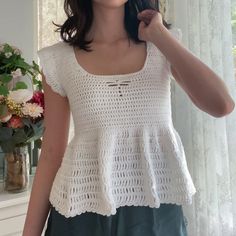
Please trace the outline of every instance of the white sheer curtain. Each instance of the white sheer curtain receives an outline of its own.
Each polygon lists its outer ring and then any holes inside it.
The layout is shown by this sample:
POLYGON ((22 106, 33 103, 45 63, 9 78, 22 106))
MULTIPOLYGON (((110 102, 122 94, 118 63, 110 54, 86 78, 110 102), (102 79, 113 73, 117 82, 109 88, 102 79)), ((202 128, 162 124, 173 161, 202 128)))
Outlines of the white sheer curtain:
MULTIPOLYGON (((186 156, 191 175, 196 186, 197 192, 192 205, 183 208, 188 220, 188 231, 190 236, 236 236, 236 109, 228 116, 221 118, 215 118, 205 113, 197 108, 177 84, 173 82, 172 87, 172 102, 174 123, 182 138, 186 152, 186 156)), ((231 4, 230 0, 184 0, 178 1, 169 0, 169 16, 173 24, 181 29, 183 34, 183 44, 205 63, 215 71, 225 82, 232 96, 236 99, 236 83, 234 72, 232 49, 231 10, 231 4)))
MULTIPOLYGON (((66 16, 63 9, 64 1, 65 0, 39 0, 37 1, 38 11, 38 49, 40 49, 43 47, 48 46, 59 41, 60 40, 60 36, 58 32, 54 32, 56 28, 55 24, 54 26, 52 22, 52 21, 57 24, 62 24, 66 18, 66 16)), ((68 141, 69 142, 72 138, 74 134, 74 125, 72 115, 70 117, 70 125, 68 141)))
MULTIPOLYGON (((192 177, 198 192, 195 195, 192 206, 184 206, 183 209, 188 221, 188 232, 189 236, 236 236, 236 110, 227 117, 219 118, 215 118, 198 109, 191 101, 183 90, 173 80, 172 85, 172 107, 173 121, 182 139, 185 149, 188 166, 192 177)), ((230 0, 180 0, 182 1, 173 0, 163 1, 161 6, 162 12, 166 12, 165 19, 182 30, 183 38, 182 43, 197 56, 221 76, 226 83, 232 95, 236 101, 236 84, 234 76, 233 61, 231 50, 232 44, 232 40, 230 8, 230 0)), ((63 0, 45 0, 39 1, 39 48, 49 45, 59 40, 59 35, 53 32, 52 20, 58 23, 62 23, 64 18, 63 7, 63 0)), ((70 136, 72 136, 73 130, 71 126, 70 136)))
POLYGON ((64 0, 38 0, 38 30, 39 28, 38 37, 38 45, 39 49, 43 47, 48 46, 59 41, 60 37, 59 38, 59 33, 54 32, 55 28, 57 27, 52 24, 52 20, 55 23, 59 24, 63 23, 64 19, 66 19, 63 8, 64 0))

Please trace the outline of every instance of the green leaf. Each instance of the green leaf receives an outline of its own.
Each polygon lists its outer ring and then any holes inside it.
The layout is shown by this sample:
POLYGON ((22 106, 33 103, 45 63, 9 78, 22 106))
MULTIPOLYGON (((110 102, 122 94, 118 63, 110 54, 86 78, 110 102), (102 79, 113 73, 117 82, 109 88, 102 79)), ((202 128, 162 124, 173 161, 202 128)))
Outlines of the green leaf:
POLYGON ((8 110, 7 105, 3 104, 0 104, 0 116, 4 116, 3 117, 7 115, 8 114, 8 110))
POLYGON ((4 153, 9 153, 13 151, 15 146, 14 142, 12 141, 14 140, 9 140, 1 143, 1 148, 4 153))
POLYGON ((12 64, 11 60, 9 63, 9 59, 7 59, 3 58, 2 60, 3 66, 0 67, 0 70, 5 71, 5 73, 8 71, 10 73, 12 65, 12 64))
POLYGON ((15 144, 17 144, 25 142, 28 138, 26 134, 25 133, 23 128, 19 128, 21 129, 16 129, 14 135, 13 134, 12 138, 15 144))
POLYGON ((41 135, 43 131, 44 125, 43 124, 43 120, 40 121, 35 124, 32 124, 32 127, 34 131, 35 136, 36 135, 41 135))
POLYGON ((34 143, 36 148, 41 149, 42 144, 42 140, 41 139, 37 139, 37 141, 36 139, 34 143))
POLYGON ((9 44, 5 43, 4 46, 4 51, 7 52, 12 52, 13 50, 11 46, 9 44))
POLYGON ((0 130, 0 138, 1 142, 4 141, 6 141, 12 138, 12 134, 13 132, 12 128, 5 127, 1 127, 0 130))
POLYGON ((1 74, 0 77, 0 81, 3 83, 8 83, 12 80, 12 76, 8 74, 1 74))
POLYGON ((35 69, 38 73, 39 75, 41 73, 39 65, 33 60, 33 62, 32 60, 34 71, 35 69))
POLYGON ((33 78, 33 83, 36 87, 37 90, 42 91, 42 82, 34 77, 33 78))
POLYGON ((35 124, 32 124, 33 132, 33 133, 30 139, 28 140, 30 141, 34 141, 42 137, 43 133, 45 129, 44 125, 43 120, 40 121, 35 124))
POLYGON ((21 119, 24 125, 28 127, 32 127, 31 126, 32 123, 30 119, 22 117, 24 118, 21 119))
POLYGON ((13 90, 23 89, 27 89, 28 87, 26 83, 22 81, 18 81, 15 86, 13 90))
POLYGON ((25 130, 26 134, 27 135, 29 140, 34 136, 34 133, 32 128, 31 127, 25 130))
POLYGON ((37 85, 38 83, 38 81, 35 77, 34 75, 32 80, 34 85, 37 85))
POLYGON ((26 71, 30 70, 31 66, 27 63, 25 62, 23 58, 19 58, 21 59, 18 59, 16 65, 21 68, 26 70, 26 71))
POLYGON ((0 95, 7 96, 9 92, 8 88, 4 85, 0 85, 0 95))

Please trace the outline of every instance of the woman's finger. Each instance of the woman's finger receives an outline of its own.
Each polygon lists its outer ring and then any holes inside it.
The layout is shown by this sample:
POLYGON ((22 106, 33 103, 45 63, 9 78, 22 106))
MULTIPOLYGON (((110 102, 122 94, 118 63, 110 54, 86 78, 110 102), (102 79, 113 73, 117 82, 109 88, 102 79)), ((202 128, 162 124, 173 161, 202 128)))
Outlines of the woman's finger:
POLYGON ((153 17, 156 13, 157 12, 154 12, 152 13, 138 14, 137 17, 139 19, 146 19, 144 18, 148 19, 152 19, 153 17))
POLYGON ((152 18, 152 16, 138 16, 138 19, 141 21, 145 21, 146 23, 146 21, 150 22, 152 18))
POLYGON ((146 19, 142 19, 141 22, 143 22, 147 25, 149 25, 151 21, 152 20, 146 19))
POLYGON ((156 14, 139 14, 136 16, 141 17, 145 17, 149 18, 154 16, 156 14))
POLYGON ((156 14, 138 14, 137 17, 140 18, 151 18, 156 14))
POLYGON ((150 14, 154 14, 158 11, 150 9, 146 9, 138 13, 139 14, 143 15, 150 14))
POLYGON ((151 18, 157 13, 150 13, 152 14, 149 13, 147 14, 139 14, 136 16, 140 17, 151 18))

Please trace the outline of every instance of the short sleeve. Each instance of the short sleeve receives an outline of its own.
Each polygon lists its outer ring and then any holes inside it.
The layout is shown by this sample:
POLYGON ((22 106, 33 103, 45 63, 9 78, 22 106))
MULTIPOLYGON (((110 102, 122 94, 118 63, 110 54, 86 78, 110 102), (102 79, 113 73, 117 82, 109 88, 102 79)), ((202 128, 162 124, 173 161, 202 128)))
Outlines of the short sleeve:
MULTIPOLYGON (((170 28, 169 31, 172 35, 175 39, 176 38, 179 42, 182 42, 182 30, 180 28, 174 27, 172 28, 170 28)), ((171 72, 171 66, 170 62, 166 59, 168 71, 170 72, 170 77, 173 81, 174 80, 173 76, 171 72)))
POLYGON ((40 67, 43 72, 44 73, 47 84, 51 87, 53 91, 64 97, 66 96, 66 93, 61 84, 59 80, 59 73, 58 58, 55 54, 55 48, 52 47, 54 46, 47 46, 49 47, 45 47, 37 51, 37 54, 39 58, 40 62, 40 67))

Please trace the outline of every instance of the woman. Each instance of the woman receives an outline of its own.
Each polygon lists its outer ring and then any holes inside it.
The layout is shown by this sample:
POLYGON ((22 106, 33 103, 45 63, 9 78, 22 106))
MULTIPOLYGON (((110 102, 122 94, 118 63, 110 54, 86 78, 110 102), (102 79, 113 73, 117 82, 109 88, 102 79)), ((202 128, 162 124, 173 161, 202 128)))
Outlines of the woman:
POLYGON ((38 52, 43 70, 43 86, 45 94, 45 128, 41 153, 33 185, 24 229, 23 236, 40 236, 50 209, 45 236, 52 236, 116 236, 148 235, 153 236, 178 236, 187 235, 186 224, 182 209, 182 204, 190 204, 196 191, 189 173, 181 140, 172 123, 170 101, 170 82, 169 78, 171 74, 197 107, 215 117, 225 116, 232 112, 234 104, 223 81, 206 65, 197 58, 180 43, 181 31, 175 28, 169 29, 169 25, 163 21, 161 15, 149 0, 65 0, 65 8, 68 18, 64 24, 58 28, 64 41, 42 49, 38 52), (72 113, 75 126, 75 134, 71 142, 67 145, 70 110, 72 113))

